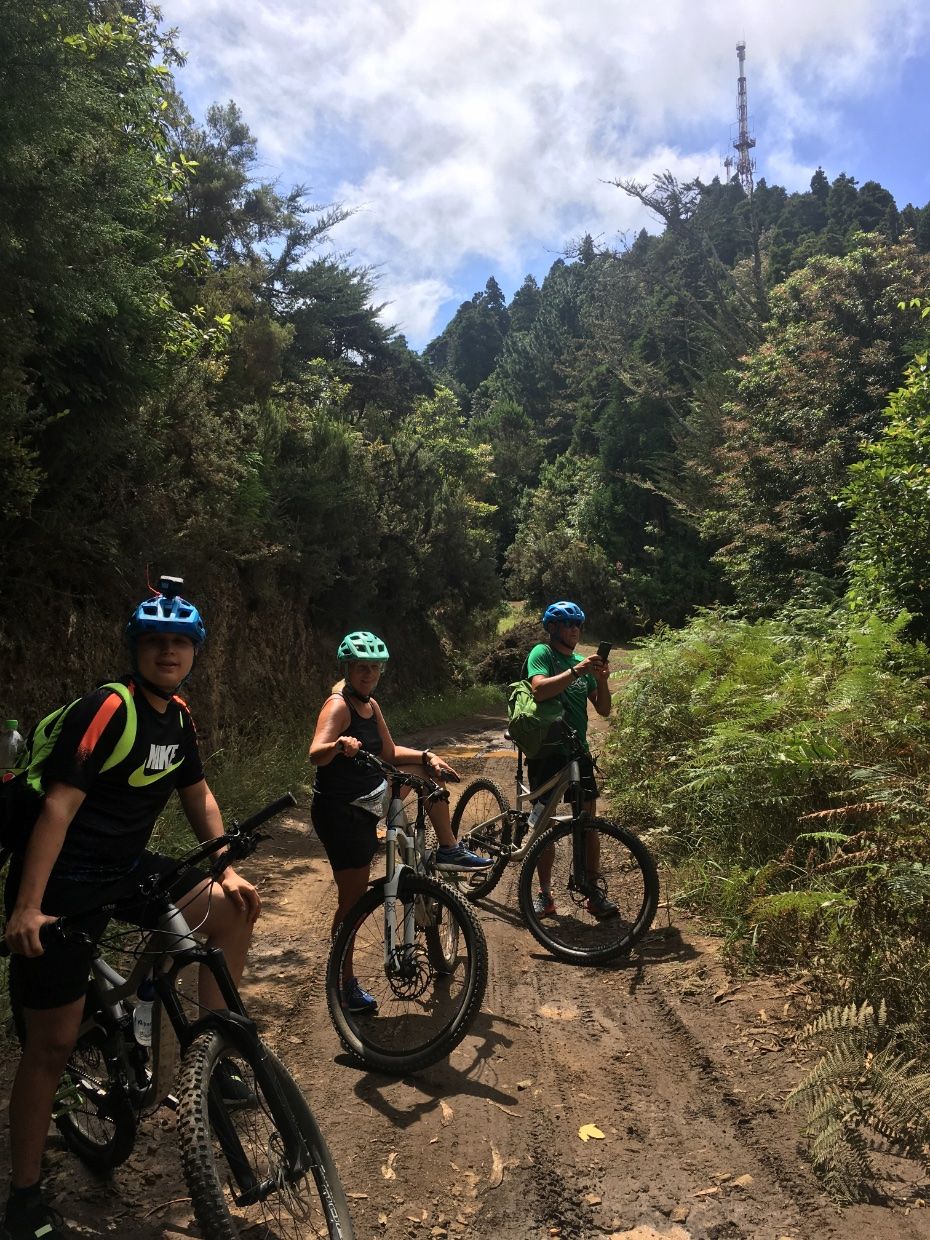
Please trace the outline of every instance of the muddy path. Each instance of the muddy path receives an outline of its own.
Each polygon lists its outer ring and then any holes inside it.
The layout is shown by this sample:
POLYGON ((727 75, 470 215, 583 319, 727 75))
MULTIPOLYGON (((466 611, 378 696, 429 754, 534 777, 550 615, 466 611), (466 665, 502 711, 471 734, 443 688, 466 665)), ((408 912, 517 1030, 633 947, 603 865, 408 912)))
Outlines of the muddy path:
MULTIPOLYGON (((642 951, 620 966, 599 970, 557 964, 538 947, 519 921, 513 867, 479 912, 489 942, 491 975, 484 1007, 470 1034, 445 1063, 403 1080, 365 1071, 344 1057, 326 1011, 322 980, 334 894, 325 857, 302 814, 275 827, 274 840, 248 866, 266 902, 243 991, 270 1044, 294 1071, 322 1124, 350 1199, 359 1240, 375 1237, 600 1240, 816 1240, 852 1236, 891 1240, 930 1239, 930 1213, 913 1207, 918 1190, 901 1181, 899 1205, 837 1211, 820 1190, 801 1154, 796 1121, 782 1112, 783 1099, 800 1074, 790 1034, 810 1002, 801 983, 729 977, 721 963, 719 942, 697 923, 664 907, 642 951), (604 1139, 580 1140, 580 1127, 596 1124, 604 1139)), ((110 1180, 93 1179, 52 1139, 48 1156, 48 1185, 76 1235, 177 1239, 197 1236, 176 1155, 173 1113, 163 1108, 145 1122, 135 1154, 110 1180)), ((487 717, 406 739, 435 747, 468 777, 485 773, 509 788, 515 763, 502 738, 503 721, 487 717)))

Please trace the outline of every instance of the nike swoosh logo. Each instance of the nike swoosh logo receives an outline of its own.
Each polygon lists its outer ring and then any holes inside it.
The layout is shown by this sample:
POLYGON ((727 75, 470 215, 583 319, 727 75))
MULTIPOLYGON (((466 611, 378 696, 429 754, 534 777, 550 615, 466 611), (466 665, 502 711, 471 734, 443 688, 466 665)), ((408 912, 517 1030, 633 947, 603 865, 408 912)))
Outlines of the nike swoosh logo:
POLYGON ((181 766, 184 760, 183 757, 181 760, 173 764, 162 771, 149 775, 145 774, 145 762, 135 771, 130 774, 128 781, 130 786, 138 788, 144 787, 155 782, 164 777, 181 766))

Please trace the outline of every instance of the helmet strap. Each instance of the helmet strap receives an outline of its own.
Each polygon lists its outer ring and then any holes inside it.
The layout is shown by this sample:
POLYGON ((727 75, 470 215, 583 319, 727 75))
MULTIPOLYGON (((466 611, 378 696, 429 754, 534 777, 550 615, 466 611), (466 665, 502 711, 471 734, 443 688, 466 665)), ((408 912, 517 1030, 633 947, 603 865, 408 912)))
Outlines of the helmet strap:
POLYGON ((145 690, 165 701, 170 702, 179 688, 180 684, 173 690, 165 690, 155 685, 140 674, 137 670, 133 670, 133 677, 145 690))
POLYGON ((347 679, 346 681, 345 693, 355 698, 364 704, 368 704, 371 699, 371 695, 364 695, 351 686, 347 679))
POLYGON ((174 688, 167 690, 155 685, 141 674, 138 669, 136 656, 135 643, 131 641, 130 645, 131 657, 131 670, 133 678, 147 691, 167 702, 171 701, 193 672, 193 664, 190 672, 178 682, 174 688))

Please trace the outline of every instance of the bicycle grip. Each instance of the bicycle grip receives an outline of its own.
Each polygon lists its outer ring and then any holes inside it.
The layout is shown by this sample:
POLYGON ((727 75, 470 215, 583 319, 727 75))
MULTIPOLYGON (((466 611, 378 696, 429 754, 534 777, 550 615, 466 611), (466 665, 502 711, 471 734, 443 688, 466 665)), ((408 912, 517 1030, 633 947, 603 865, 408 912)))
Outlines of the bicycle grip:
MULTIPOLYGON (((64 931, 60 919, 53 922, 44 923, 39 930, 39 937, 43 948, 48 948, 53 941, 64 937, 64 931)), ((11 950, 4 937, 0 941, 0 958, 5 958, 12 955, 11 950)))
POLYGON ((289 792, 256 812, 239 824, 239 831, 244 834, 251 833, 266 821, 288 809, 297 806, 296 798, 289 792))

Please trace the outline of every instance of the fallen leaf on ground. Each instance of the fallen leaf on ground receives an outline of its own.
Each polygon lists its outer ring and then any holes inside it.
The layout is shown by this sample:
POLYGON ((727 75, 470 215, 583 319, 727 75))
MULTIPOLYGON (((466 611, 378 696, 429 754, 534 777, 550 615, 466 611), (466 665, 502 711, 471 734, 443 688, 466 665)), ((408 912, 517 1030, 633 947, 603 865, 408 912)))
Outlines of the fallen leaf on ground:
POLYGON ((451 1106, 444 1100, 440 1100, 441 1118, 441 1126, 444 1127, 451 1123, 454 1117, 454 1112, 451 1106))
POLYGON ((749 1174, 743 1174, 733 1179, 730 1183, 730 1187, 749 1187, 753 1182, 753 1177, 749 1174))
POLYGON ((489 1183, 489 1187, 496 1188, 501 1185, 503 1178, 503 1161, 501 1156, 497 1149, 492 1145, 491 1149, 492 1155, 492 1166, 488 1177, 489 1183))
POLYGON ((721 1002, 725 1000, 731 1000, 736 991, 740 989, 738 986, 731 989, 724 987, 715 992, 713 997, 715 1002, 721 1002))
POLYGON ((394 1169, 394 1164, 397 1157, 397 1151, 392 1151, 388 1156, 387 1162, 382 1166, 381 1171, 383 1178, 388 1181, 396 1179, 396 1173, 394 1169))
POLYGON ((513 1118, 523 1118, 523 1116, 516 1112, 491 1099, 487 1099, 488 1103, 513 1118))
POLYGON ((583 1142, 587 1142, 590 1139, 605 1139, 605 1134, 595 1125, 590 1123, 581 1126, 578 1131, 578 1135, 583 1142))

